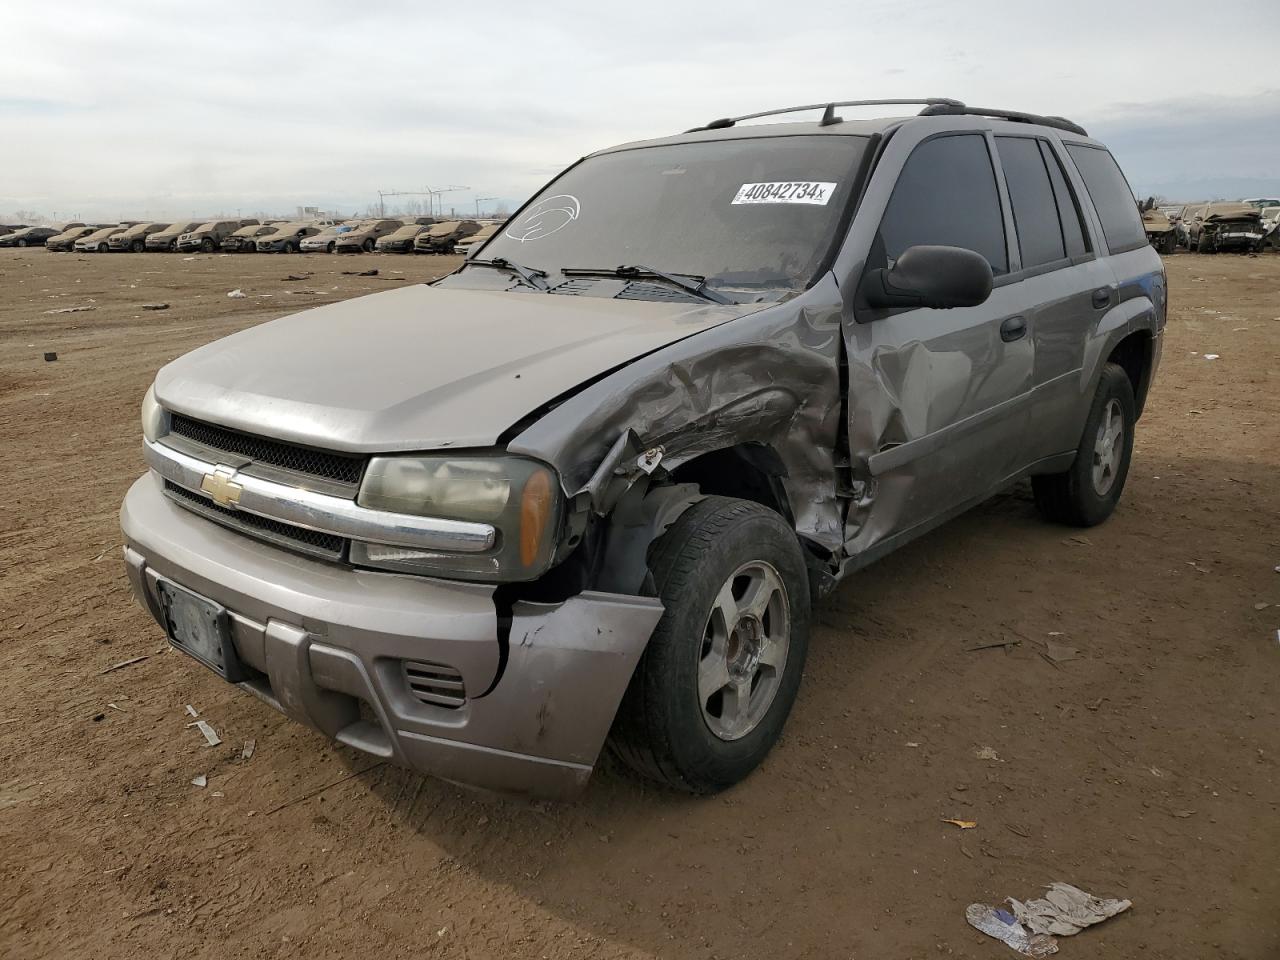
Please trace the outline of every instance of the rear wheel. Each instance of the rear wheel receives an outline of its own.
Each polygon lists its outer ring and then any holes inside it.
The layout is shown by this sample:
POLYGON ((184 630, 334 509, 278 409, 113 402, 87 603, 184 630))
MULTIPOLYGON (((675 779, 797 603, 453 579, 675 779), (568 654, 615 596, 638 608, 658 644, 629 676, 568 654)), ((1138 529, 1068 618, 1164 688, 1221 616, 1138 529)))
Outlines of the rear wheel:
POLYGON ((1073 465, 1063 473, 1032 477, 1032 484, 1036 504, 1043 517, 1051 521, 1085 527, 1100 524, 1111 515, 1122 494, 1132 454, 1136 407, 1132 385, 1126 372, 1117 364, 1107 363, 1104 367, 1073 465))
POLYGON ((131 243, 130 250, 134 253, 140 253, 144 251, 145 245, 143 240, 135 240, 131 243))
POLYGON ((326 247, 326 253, 332 254, 335 250, 336 246, 335 242, 329 241, 326 247))
POLYGON ((297 252, 297 246, 291 241, 286 241, 282 247, 282 252, 286 254, 292 254, 297 252))
POLYGON ((1210 240, 1202 231, 1196 241, 1196 250, 1200 253, 1216 253, 1210 240))
POLYGON ((650 549, 649 566, 665 611, 637 667, 615 720, 610 743, 612 752, 635 771, 665 785, 695 793, 713 793, 742 780, 760 764, 779 737, 796 696, 806 656, 810 615, 808 580, 801 549, 793 530, 778 514, 754 502, 711 496, 688 509, 650 549))

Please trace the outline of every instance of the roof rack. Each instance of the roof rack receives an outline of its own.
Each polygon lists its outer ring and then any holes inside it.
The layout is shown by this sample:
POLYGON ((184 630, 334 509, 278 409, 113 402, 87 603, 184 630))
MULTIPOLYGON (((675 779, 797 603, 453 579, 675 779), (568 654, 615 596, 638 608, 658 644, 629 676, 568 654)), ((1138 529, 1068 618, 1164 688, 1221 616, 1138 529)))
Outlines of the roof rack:
POLYGON ((1056 116, 1044 116, 1017 111, 970 107, 961 101, 948 98, 908 98, 840 101, 805 105, 759 112, 730 118, 720 118, 701 126, 688 129, 686 133, 727 128, 743 121, 820 109, 824 111, 820 125, 825 126, 843 122, 835 112, 837 107, 856 107, 910 105, 923 105, 918 116, 955 115, 972 115, 1046 126, 1088 136, 1084 128, 1064 118, 1056 116))
POLYGON ((972 115, 1023 123, 1041 125, 1074 133, 1088 137, 1087 131, 1079 125, 1063 117, 1040 115, 1018 111, 988 108, 970 107, 958 101, 951 104, 930 104, 920 111, 920 116, 941 115, 972 115))

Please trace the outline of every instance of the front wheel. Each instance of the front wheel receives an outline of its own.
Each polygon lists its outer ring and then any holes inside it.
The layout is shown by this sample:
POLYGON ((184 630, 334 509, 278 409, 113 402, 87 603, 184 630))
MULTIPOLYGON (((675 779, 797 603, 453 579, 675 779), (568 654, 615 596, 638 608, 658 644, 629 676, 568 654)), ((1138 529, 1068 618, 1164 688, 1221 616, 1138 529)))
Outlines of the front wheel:
POLYGON ((806 658, 810 616, 808 578, 801 549, 793 529, 776 513, 754 502, 711 496, 688 509, 651 548, 648 563, 665 610, 636 669, 619 710, 610 739, 611 751, 636 772, 665 785, 694 793, 711 793, 727 788, 753 772, 778 739, 796 696, 806 658))
POLYGON ((20 239, 16 241, 16 247, 24 248, 28 245, 28 241, 25 239, 20 239))
POLYGON ((200 248, 202 252, 207 253, 213 252, 215 246, 212 239, 207 237, 201 241, 200 248))
POLYGON ((286 254, 292 254, 297 252, 296 245, 290 242, 283 243, 282 252, 286 254))
POLYGON ((1126 372, 1117 364, 1107 363, 1104 367, 1073 465, 1063 473, 1031 477, 1036 506, 1044 518, 1051 521, 1081 527, 1095 526, 1106 520, 1114 510, 1122 493, 1132 455, 1136 412, 1133 387, 1126 372))
POLYGON ((362 248, 365 253, 370 253, 374 252, 375 242, 372 238, 365 240, 362 245, 362 248))

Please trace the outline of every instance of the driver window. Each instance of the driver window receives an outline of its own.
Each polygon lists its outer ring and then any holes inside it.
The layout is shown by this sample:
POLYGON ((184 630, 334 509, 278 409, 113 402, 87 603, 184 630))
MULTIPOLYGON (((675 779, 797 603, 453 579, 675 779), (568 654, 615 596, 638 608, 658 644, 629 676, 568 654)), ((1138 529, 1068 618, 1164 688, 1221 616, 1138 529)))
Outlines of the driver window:
POLYGON ((994 171, 985 138, 980 134, 938 136, 917 146, 902 169, 885 212, 873 249, 881 252, 889 265, 909 247, 919 245, 947 245, 973 250, 987 259, 995 276, 1009 272, 1004 225, 994 171))

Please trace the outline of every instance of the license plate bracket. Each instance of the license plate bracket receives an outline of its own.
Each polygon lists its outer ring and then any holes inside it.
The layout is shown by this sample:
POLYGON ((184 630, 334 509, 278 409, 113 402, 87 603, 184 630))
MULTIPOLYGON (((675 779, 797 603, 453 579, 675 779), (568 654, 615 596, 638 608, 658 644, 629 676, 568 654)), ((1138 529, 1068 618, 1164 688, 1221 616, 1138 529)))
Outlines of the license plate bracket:
POLYGON ((226 608, 170 581, 160 580, 157 584, 166 633, 172 646, 195 659, 228 681, 238 683, 245 679, 245 672, 231 639, 230 618, 226 608))

